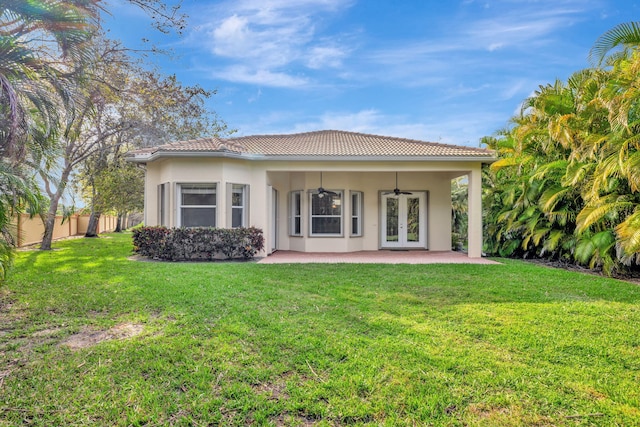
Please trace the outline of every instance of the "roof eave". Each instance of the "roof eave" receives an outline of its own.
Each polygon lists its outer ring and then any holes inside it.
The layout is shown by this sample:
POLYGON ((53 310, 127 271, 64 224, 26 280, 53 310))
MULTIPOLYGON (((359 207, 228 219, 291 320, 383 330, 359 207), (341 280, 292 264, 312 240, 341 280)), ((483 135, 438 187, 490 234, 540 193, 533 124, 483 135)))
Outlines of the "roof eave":
POLYGON ((154 161, 160 158, 190 157, 217 158, 235 158, 248 159, 247 154, 227 151, 201 151, 195 150, 193 151, 156 151, 147 155, 133 155, 126 158, 127 161, 138 163, 146 163, 154 161))
POLYGON ((467 155, 463 156, 373 156, 356 156, 352 155, 342 156, 314 155, 267 155, 243 153, 224 151, 157 151, 148 155, 134 155, 127 158, 128 161, 136 163, 148 163, 163 158, 191 158, 195 157, 204 158, 229 158, 256 161, 320 161, 343 162, 349 161, 364 162, 377 162, 388 161, 411 162, 420 161, 443 162, 479 162, 489 164, 497 160, 496 156, 491 154, 472 156, 467 155))

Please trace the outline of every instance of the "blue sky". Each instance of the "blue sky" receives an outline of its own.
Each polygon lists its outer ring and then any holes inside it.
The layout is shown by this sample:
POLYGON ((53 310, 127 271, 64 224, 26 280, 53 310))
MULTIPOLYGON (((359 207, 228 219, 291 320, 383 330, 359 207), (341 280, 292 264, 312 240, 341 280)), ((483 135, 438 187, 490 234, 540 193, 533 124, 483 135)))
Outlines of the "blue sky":
POLYGON ((587 54, 596 37, 619 23, 639 20, 640 0, 472 0, 450 1, 420 0, 184 0, 183 9, 189 16, 189 25, 182 37, 161 35, 147 24, 148 19, 138 9, 115 0, 111 7, 112 15, 103 22, 112 37, 121 39, 129 47, 139 47, 141 38, 149 38, 159 45, 174 50, 175 58, 158 57, 153 59, 165 73, 175 73, 181 82, 218 90, 209 104, 239 135, 286 133, 333 129, 379 134, 478 147, 480 138, 504 128, 523 100, 541 85, 568 78, 572 72, 588 67, 587 54))

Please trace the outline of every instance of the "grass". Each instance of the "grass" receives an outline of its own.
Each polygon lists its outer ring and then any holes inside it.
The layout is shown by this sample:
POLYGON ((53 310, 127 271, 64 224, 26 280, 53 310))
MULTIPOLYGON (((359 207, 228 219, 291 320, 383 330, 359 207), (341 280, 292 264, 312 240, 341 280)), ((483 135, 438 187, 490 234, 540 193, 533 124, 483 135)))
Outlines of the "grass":
POLYGON ((250 263, 154 263, 130 261, 130 234, 111 235, 105 238, 69 240, 57 243, 52 252, 20 252, 8 281, 0 289, 0 426, 31 425, 203 426, 208 425, 336 426, 344 425, 519 426, 523 425, 594 426, 640 425, 640 286, 629 283, 508 260, 502 265, 265 265, 250 263))

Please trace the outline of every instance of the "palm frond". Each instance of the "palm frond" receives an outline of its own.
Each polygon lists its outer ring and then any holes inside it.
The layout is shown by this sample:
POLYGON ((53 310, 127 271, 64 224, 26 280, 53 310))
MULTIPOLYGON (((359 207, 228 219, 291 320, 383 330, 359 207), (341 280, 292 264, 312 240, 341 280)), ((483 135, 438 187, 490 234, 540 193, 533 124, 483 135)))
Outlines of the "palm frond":
POLYGON ((629 22, 622 23, 607 31, 598 38, 592 47, 588 55, 589 62, 596 66, 600 66, 605 60, 608 54, 611 54, 611 51, 617 48, 625 48, 640 45, 640 22, 629 22))
POLYGON ((566 187, 559 185, 554 185, 548 189, 544 191, 539 200, 539 205, 543 212, 547 213, 555 211, 556 206, 564 196, 572 190, 572 188, 566 187))
POLYGON ((619 245, 622 251, 626 255, 630 255, 640 253, 640 208, 636 208, 635 212, 629 216, 614 229, 619 240, 619 245))
POLYGON ((599 204, 595 206, 586 206, 579 212, 576 218, 576 232, 580 234, 584 232, 591 227, 602 221, 607 216, 617 215, 621 210, 631 208, 635 205, 632 202, 621 200, 617 200, 612 202, 599 204))

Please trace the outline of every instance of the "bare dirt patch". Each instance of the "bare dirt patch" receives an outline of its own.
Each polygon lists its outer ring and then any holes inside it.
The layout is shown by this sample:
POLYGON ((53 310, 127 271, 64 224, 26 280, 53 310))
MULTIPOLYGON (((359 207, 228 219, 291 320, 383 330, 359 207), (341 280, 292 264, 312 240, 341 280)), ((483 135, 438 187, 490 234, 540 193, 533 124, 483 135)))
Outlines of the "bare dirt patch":
POLYGON ((289 396, 286 392, 286 384, 282 382, 278 382, 274 383, 263 383, 255 387, 256 391, 262 394, 267 395, 269 399, 274 400, 285 400, 289 398, 289 396))
POLYGON ((60 344, 67 346, 73 350, 77 350, 93 346, 101 342, 113 340, 120 340, 134 337, 142 333, 144 329, 144 326, 140 324, 124 323, 115 326, 105 331, 97 331, 86 328, 82 331, 67 338, 60 344))
POLYGON ((287 382, 295 375, 291 372, 286 372, 281 375, 272 381, 268 381, 254 385, 253 388, 256 392, 266 395, 267 398, 271 400, 286 400, 290 397, 287 392, 287 382))

